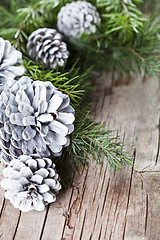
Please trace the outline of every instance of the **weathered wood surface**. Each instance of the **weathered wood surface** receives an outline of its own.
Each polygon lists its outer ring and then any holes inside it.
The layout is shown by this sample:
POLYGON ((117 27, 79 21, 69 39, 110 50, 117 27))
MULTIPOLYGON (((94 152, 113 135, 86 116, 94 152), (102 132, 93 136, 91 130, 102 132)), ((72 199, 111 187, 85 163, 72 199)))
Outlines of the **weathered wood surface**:
MULTIPOLYGON (((107 82, 99 80, 98 89, 99 101, 96 107, 96 120, 108 123, 112 128, 117 129, 118 133, 129 143, 135 142, 134 161, 134 170, 130 167, 123 168, 116 174, 107 166, 105 160, 99 167, 94 163, 90 166, 88 170, 82 172, 82 176, 76 176, 76 182, 72 189, 60 193, 55 204, 50 205, 44 212, 21 213, 16 209, 14 209, 10 203, 3 198, 4 192, 1 187, 0 200, 1 211, 0 226, 0 239, 3 240, 102 240, 160 240, 160 171, 159 148, 159 140, 160 136, 159 131, 159 84, 157 79, 147 79, 143 81, 139 79, 132 81, 127 85, 122 85, 113 87, 109 77, 107 82)), ((2 168, 1 166, 0 176, 2 179, 2 168)))

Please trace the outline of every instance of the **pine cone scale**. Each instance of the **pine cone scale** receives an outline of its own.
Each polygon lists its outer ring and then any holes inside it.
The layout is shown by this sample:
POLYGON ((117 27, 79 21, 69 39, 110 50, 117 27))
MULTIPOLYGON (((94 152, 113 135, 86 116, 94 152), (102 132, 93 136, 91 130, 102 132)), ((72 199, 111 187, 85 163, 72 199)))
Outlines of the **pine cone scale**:
POLYGON ((25 72, 25 68, 22 66, 14 66, 15 64, 23 62, 22 61, 22 54, 13 47, 11 46, 10 42, 0 38, 0 84, 4 84, 17 76, 21 75, 25 72))
POLYGON ((68 132, 68 128, 66 126, 59 122, 55 120, 52 122, 48 124, 50 125, 48 125, 50 130, 57 133, 58 134, 63 135, 61 136, 66 136, 68 132))

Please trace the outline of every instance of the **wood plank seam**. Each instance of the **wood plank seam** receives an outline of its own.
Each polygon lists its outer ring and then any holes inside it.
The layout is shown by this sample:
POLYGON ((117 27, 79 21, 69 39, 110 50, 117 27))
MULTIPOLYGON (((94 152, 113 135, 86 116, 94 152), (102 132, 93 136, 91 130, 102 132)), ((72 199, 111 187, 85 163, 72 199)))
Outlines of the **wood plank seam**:
MULTIPOLYGON (((122 240, 125 240, 125 233, 126 229, 127 215, 129 204, 131 191, 132 183, 134 169, 133 167, 131 170, 131 176, 129 186, 128 197, 127 202, 125 215, 124 222, 124 227, 123 231, 122 240)), ((135 164, 136 154, 136 149, 135 147, 133 154, 134 158, 133 159, 133 166, 135 164)))

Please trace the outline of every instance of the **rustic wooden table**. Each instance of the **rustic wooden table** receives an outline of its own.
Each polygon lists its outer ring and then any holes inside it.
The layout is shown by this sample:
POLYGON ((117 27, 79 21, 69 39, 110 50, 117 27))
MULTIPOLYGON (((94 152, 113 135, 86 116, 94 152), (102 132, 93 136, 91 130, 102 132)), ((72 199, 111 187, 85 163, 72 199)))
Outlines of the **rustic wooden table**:
MULTIPOLYGON (((8 201, 4 199, 4 192, 1 187, 0 200, 1 211, 0 226, 0 239, 3 240, 102 240, 160 240, 160 175, 159 142, 160 137, 159 128, 159 83, 157 79, 147 79, 143 82, 141 79, 131 80, 128 85, 121 85, 113 87, 109 76, 107 81, 99 80, 97 92, 99 97, 99 101, 96 107, 96 120, 108 123, 112 128, 117 129, 118 133, 129 143, 135 141, 134 162, 134 170, 130 167, 123 168, 115 174, 107 165, 105 161, 99 167, 94 163, 90 166, 88 170, 82 172, 82 176, 76 176, 76 182, 72 189, 62 192, 58 195, 57 202, 51 205, 44 212, 38 212, 22 213, 11 205, 8 201)), ((2 179, 2 165, 0 173, 2 179)))

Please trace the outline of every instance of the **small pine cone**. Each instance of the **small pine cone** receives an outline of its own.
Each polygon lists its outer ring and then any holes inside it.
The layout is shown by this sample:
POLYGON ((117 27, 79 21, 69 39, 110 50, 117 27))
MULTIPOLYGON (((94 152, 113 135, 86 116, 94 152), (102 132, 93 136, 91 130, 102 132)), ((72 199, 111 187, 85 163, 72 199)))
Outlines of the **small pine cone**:
POLYGON ((80 38, 83 32, 89 34, 97 32, 96 31, 96 25, 99 25, 101 20, 100 19, 99 13, 97 12, 96 7, 91 4, 91 3, 84 1, 76 1, 78 2, 74 2, 66 4, 66 6, 62 7, 59 13, 58 14, 58 24, 57 24, 59 31, 65 35, 66 37, 73 38, 80 38))
POLYGON ((22 155, 17 159, 13 159, 10 163, 8 167, 4 169, 3 174, 4 174, 4 178, 1 182, 2 187, 6 190, 5 195, 6 199, 9 199, 15 208, 19 208, 22 212, 27 212, 31 210, 43 211, 45 207, 48 203, 56 202, 56 196, 61 188, 59 181, 59 177, 55 170, 55 166, 50 159, 46 158, 42 158, 38 155, 34 155, 30 156, 22 155))
POLYGON ((7 162, 11 161, 11 157, 16 158, 22 155, 38 154, 43 157, 56 156, 60 156, 62 152, 62 148, 68 146, 70 142, 68 135, 74 130, 73 122, 75 118, 75 111, 70 105, 70 100, 68 95, 63 94, 54 87, 51 82, 33 81, 28 77, 24 76, 17 81, 10 82, 4 86, 4 89, 0 95, 0 140, 1 148, 4 154, 2 160, 7 162))
POLYGON ((13 47, 11 45, 9 41, 5 40, 2 38, 0 38, 0 88, 3 89, 2 86, 8 81, 15 78, 16 76, 20 76, 21 75, 25 72, 25 68, 22 66, 14 66, 15 64, 23 62, 22 61, 22 53, 18 51, 13 47))
POLYGON ((43 63, 44 66, 48 66, 52 69, 55 69, 59 66, 63 66, 64 64, 67 60, 69 56, 69 52, 68 52, 66 43, 62 41, 62 35, 55 30, 56 29, 40 28, 32 33, 29 38, 28 40, 27 49, 29 55, 34 61, 38 61, 43 63))

